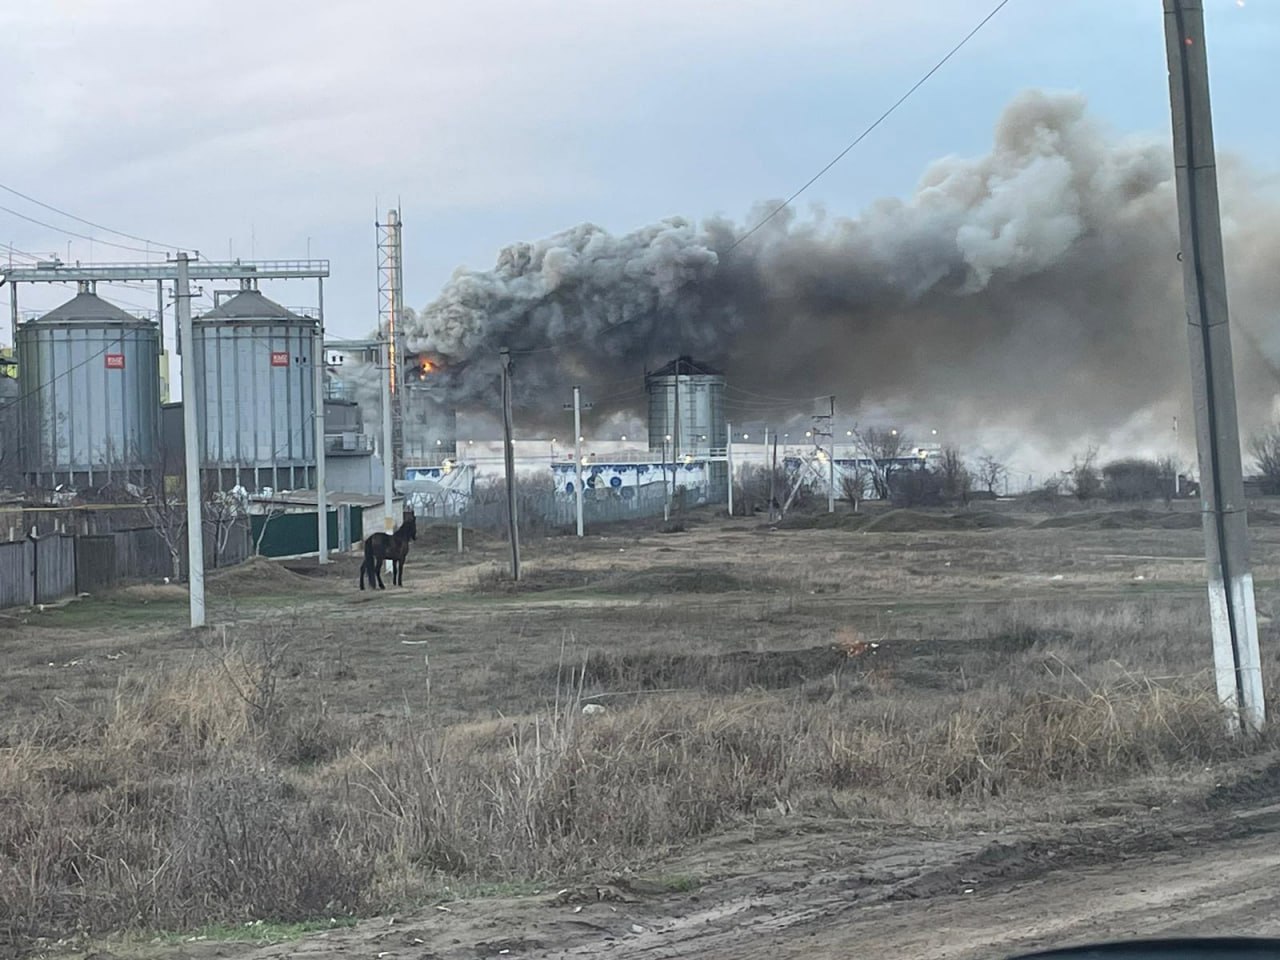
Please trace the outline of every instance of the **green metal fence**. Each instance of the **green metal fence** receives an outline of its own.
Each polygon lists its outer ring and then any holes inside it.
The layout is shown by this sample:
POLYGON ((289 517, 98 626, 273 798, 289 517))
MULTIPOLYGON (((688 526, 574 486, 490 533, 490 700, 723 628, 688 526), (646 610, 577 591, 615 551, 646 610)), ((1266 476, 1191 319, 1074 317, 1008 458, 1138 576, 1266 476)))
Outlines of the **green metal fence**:
MULTIPOLYGON (((318 552, 318 540, 315 513, 292 513, 271 516, 255 515, 250 518, 253 541, 261 555, 268 557, 280 557, 318 552)), ((350 542, 354 544, 363 539, 363 508, 355 505, 339 507, 327 512, 328 542, 331 550, 339 547, 339 509, 349 512, 350 542)))

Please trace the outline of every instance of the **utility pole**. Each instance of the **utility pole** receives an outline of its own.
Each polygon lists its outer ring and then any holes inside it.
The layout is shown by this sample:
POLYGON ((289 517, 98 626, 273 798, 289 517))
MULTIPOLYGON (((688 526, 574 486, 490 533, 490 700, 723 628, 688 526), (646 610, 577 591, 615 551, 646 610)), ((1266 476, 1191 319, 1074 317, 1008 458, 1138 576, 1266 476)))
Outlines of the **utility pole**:
POLYGON ((382 341, 381 362, 382 370, 382 408, 383 452, 384 531, 391 534, 396 526, 393 511, 393 464, 394 456, 393 445, 391 380, 392 372, 392 346, 389 338, 384 330, 382 341))
POLYGON ((680 441, 680 370, 681 362, 678 356, 675 365, 674 410, 674 421, 672 435, 672 441, 673 487, 674 485, 674 477, 675 463, 679 455, 680 441))
POLYGON ((315 476, 316 488, 318 550, 318 563, 323 566, 329 562, 327 516, 325 439, 325 366, 323 300, 323 278, 318 278, 318 319, 314 352, 314 377, 315 413, 314 417, 316 460, 315 476))
MULTIPOLYGON (((769 514, 770 523, 775 519, 776 486, 777 464, 777 438, 776 431, 773 438, 772 459, 772 463, 770 467, 770 478, 769 495, 770 499, 769 514)), ((765 458, 767 463, 769 458, 769 452, 766 441, 765 458)), ((766 427, 766 439, 769 434, 766 427)))
POLYGON ((196 628, 205 626, 204 560, 200 463, 200 441, 197 408, 197 393, 205 384, 197 384, 188 258, 186 252, 178 252, 176 259, 176 291, 175 304, 182 345, 185 349, 181 356, 186 487, 189 604, 191 627, 196 628))
POLYGON ((1248 552, 1247 508, 1244 493, 1217 184, 1202 0, 1163 0, 1181 245, 1191 362, 1207 566, 1210 617, 1218 697, 1230 713, 1230 729, 1259 732, 1266 723, 1253 583, 1248 552))
POLYGON ((835 513, 835 439, 834 394, 830 398, 830 414, 828 424, 828 450, 829 454, 828 473, 828 513, 835 513))
POLYGON ((573 389, 574 423, 575 465, 576 534, 580 538, 584 537, 583 509, 581 433, 581 408, 580 387, 575 385, 573 389))
POLYGON ((727 434, 726 455, 728 479, 727 482, 727 493, 728 513, 731 519, 733 515, 733 495, 734 471, 732 451, 733 445, 733 427, 732 422, 727 422, 727 434))
POLYGON ((500 354, 502 373, 502 394, 504 441, 504 458, 508 506, 508 524, 512 558, 512 578, 516 581, 520 581, 520 562, 516 489, 514 462, 512 410, 511 361, 508 347, 501 347, 500 354))
MULTIPOLYGON (((574 413, 575 475, 574 489, 576 505, 576 533, 579 538, 584 537, 584 493, 583 489, 581 415, 582 407, 580 386, 573 386, 573 401, 571 405, 574 413)), ((593 405, 589 403, 585 405, 588 409, 593 405)))

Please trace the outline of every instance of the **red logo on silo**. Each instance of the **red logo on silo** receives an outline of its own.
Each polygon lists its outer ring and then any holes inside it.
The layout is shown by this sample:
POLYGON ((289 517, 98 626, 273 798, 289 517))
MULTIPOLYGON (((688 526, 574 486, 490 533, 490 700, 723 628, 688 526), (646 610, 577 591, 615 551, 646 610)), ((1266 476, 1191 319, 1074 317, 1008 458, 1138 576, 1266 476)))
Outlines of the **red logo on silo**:
POLYGON ((121 353, 107 353, 105 356, 105 367, 108 369, 125 369, 125 355, 121 353))
POLYGON ((288 351, 271 351, 271 366, 276 367, 288 367, 290 364, 290 356, 288 351))

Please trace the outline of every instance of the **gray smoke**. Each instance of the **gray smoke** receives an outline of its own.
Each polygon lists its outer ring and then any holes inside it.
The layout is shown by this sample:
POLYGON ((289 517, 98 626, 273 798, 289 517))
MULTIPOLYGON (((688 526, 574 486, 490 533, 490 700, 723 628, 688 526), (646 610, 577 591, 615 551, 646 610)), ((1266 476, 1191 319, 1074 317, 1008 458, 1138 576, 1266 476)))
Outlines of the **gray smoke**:
MULTIPOLYGON (((927 168, 911 198, 880 201, 855 218, 783 213, 732 250, 745 227, 719 218, 695 224, 677 217, 618 237, 588 223, 535 242, 505 247, 491 271, 460 270, 408 327, 410 349, 433 351, 454 364, 452 387, 459 404, 496 409, 497 350, 505 344, 517 354, 516 397, 525 418, 559 423, 570 383, 581 382, 608 406, 640 408, 641 371, 685 352, 724 367, 730 379, 731 416, 782 421, 809 408, 764 400, 834 394, 849 418, 891 417, 904 424, 937 427, 956 439, 991 438, 1045 447, 1107 440, 1167 449, 1170 418, 1180 414, 1190 439, 1189 370, 1171 153, 1164 138, 1116 138, 1088 117, 1083 97, 1028 91, 1005 108, 987 156, 941 159, 927 168)), ((1268 417, 1280 385, 1266 356, 1280 356, 1274 321, 1280 298, 1280 208, 1266 186, 1239 165, 1224 160, 1220 168, 1233 323, 1251 339, 1236 338, 1236 359, 1245 429, 1268 417)))

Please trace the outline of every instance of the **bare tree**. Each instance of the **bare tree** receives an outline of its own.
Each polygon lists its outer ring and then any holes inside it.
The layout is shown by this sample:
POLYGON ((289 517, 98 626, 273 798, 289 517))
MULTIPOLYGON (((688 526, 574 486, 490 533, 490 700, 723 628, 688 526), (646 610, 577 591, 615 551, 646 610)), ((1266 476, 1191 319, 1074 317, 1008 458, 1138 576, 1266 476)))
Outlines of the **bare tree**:
POLYGON ((999 486, 1006 480, 1008 473, 1006 466, 994 457, 989 455, 984 455, 977 460, 976 477, 980 485, 988 494, 993 496, 997 495, 999 486))
POLYGON ((1261 477, 1263 493, 1270 495, 1280 494, 1280 425, 1274 425, 1269 428, 1254 435, 1249 441, 1248 448, 1255 461, 1257 470, 1261 477))
POLYGON ((898 461, 910 447, 910 442, 906 435, 895 429, 869 428, 861 432, 855 428, 852 432, 859 445, 871 461, 871 478, 874 491, 878 499, 889 499, 892 495, 892 482, 895 474, 899 472, 900 467, 898 461))
POLYGON ((173 581, 180 581, 182 568, 181 558, 185 543, 186 521, 186 507, 184 499, 177 494, 180 485, 167 481, 162 472, 154 472, 138 478, 143 482, 126 484, 126 490, 135 498, 148 526, 154 531, 163 543, 171 561, 173 581))
POLYGON ((1090 446, 1083 455, 1074 456, 1071 467, 1067 472, 1067 478, 1072 492, 1078 500, 1085 501, 1100 497, 1103 492, 1103 480, 1096 466, 1098 451, 1097 446, 1090 446))
POLYGON ((242 530, 247 520, 247 497, 241 489, 230 491, 219 490, 213 477, 207 477, 203 483, 202 514, 205 526, 211 529, 213 549, 213 567, 220 566, 233 533, 238 529, 242 530))
POLYGON ((968 504, 972 487, 972 476, 959 451, 955 446, 947 446, 942 452, 941 462, 935 468, 940 480, 942 497, 947 501, 964 505, 968 504))
POLYGON ((850 504, 854 512, 857 512, 859 504, 865 497, 867 484, 872 472, 860 462, 854 461, 853 463, 842 468, 841 483, 842 498, 850 504))

